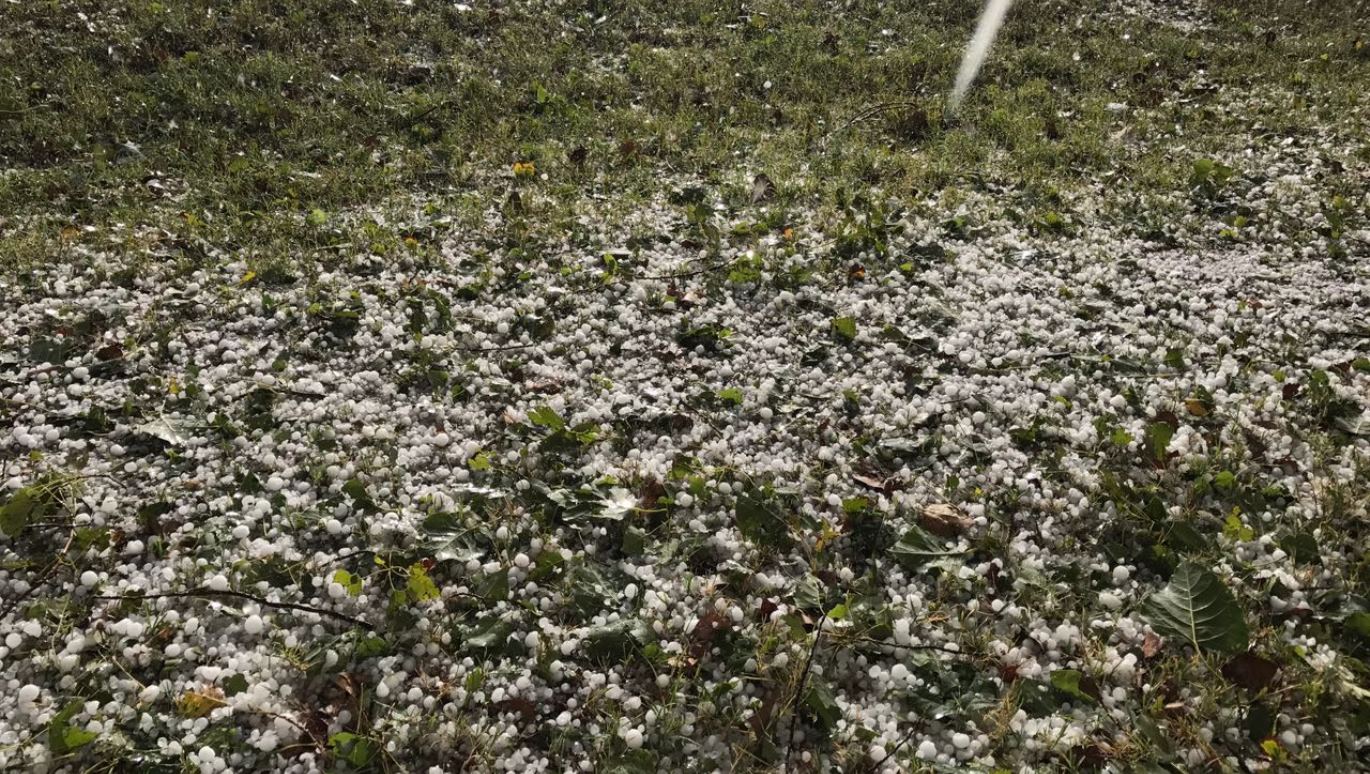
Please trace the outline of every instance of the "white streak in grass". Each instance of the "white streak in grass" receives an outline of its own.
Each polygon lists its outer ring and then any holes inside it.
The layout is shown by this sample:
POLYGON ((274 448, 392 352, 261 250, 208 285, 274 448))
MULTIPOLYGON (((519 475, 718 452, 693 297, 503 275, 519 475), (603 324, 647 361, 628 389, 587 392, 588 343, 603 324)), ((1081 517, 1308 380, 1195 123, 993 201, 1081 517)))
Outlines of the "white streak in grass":
POLYGON ((948 104, 948 112, 953 113, 958 109, 979 71, 987 55, 1011 5, 1013 0, 989 0, 979 20, 974 34, 965 52, 948 104))

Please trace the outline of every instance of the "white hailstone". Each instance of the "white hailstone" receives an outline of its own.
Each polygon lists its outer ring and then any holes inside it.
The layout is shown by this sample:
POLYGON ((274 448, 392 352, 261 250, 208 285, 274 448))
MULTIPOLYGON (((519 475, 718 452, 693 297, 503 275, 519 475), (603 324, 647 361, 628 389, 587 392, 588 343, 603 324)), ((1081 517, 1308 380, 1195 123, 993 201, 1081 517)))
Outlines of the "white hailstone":
POLYGON ((23 635, 17 632, 11 632, 6 635, 5 642, 6 647, 13 649, 19 648, 23 641, 23 635))
POLYGON ((20 704, 32 704, 38 699, 41 694, 41 689, 36 685, 30 684, 26 684, 19 689, 17 697, 20 704))
POLYGON ((868 754, 871 760, 878 764, 886 759, 888 754, 884 745, 879 742, 873 742, 868 750, 868 754))
POLYGON ((348 593, 346 588, 340 583, 335 581, 328 584, 328 593, 331 598, 338 599, 347 596, 348 593))
POLYGON ((82 573, 80 577, 80 582, 82 586, 89 588, 95 586, 99 580, 98 574, 91 570, 87 570, 82 573))
POLYGON ((930 740, 923 740, 917 749, 916 754, 920 760, 929 761, 936 759, 938 752, 936 744, 930 740))
POLYGON ((687 492, 681 492, 674 498, 676 504, 682 507, 689 507, 693 504, 694 500, 693 496, 687 492))
POLYGON ((514 564, 521 569, 526 569, 530 564, 530 560, 527 554, 520 552, 514 558, 514 564))
POLYGON ((250 533, 250 528, 245 525, 237 525, 232 532, 232 536, 236 539, 241 540, 247 538, 250 533))
POLYGON ((222 574, 217 574, 210 578, 207 584, 208 588, 213 591, 220 592, 229 590, 229 580, 222 574))
POLYGON ((343 525, 337 518, 330 518, 325 521, 324 525, 327 532, 332 535, 340 534, 343 530, 343 525))
POLYGON ((894 638, 897 644, 906 646, 912 643, 912 639, 910 630, 911 624, 911 620, 907 618, 902 618, 894 621, 894 638))
POLYGON ((1100 604, 1108 610, 1115 611, 1121 608, 1123 604, 1123 600, 1118 595, 1108 592, 1101 592, 1098 597, 1100 604))
POLYGON ((255 635, 259 634, 264 630, 265 626, 264 622, 260 615, 253 614, 245 619, 244 624, 244 629, 248 634, 255 635))
POLYGON ((1113 568, 1112 573, 1113 582, 1117 585, 1122 585, 1128 581, 1130 577, 1130 570, 1125 565, 1118 565, 1113 568))
POLYGON ((892 679, 900 683, 909 677, 910 673, 908 669, 903 663, 897 663, 890 670, 890 675, 892 679))
POLYGON ((640 749, 644 743, 644 736, 642 731, 636 728, 631 728, 626 731, 622 737, 626 745, 631 749, 640 749))
POLYGON ((274 492, 279 491, 285 487, 285 481, 281 477, 272 475, 265 484, 266 490, 274 492))
POLYGON ((958 732, 953 735, 952 740, 953 746, 959 750, 968 748, 971 743, 971 739, 967 734, 958 732))

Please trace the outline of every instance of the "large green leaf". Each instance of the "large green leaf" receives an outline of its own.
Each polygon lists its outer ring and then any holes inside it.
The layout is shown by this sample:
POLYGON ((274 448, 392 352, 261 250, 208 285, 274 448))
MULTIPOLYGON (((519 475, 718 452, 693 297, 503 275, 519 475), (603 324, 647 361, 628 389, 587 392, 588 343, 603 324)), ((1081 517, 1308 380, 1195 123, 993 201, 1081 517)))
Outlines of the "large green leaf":
POLYGON ((945 539, 941 539, 919 526, 913 525, 896 544, 889 549, 901 563, 910 568, 916 568, 933 559, 958 555, 963 552, 947 550, 945 539))
POLYGON ((0 509, 0 532, 12 537, 19 534, 30 522, 41 518, 45 509, 45 504, 30 487, 17 491, 0 509))
POLYGON ((788 547, 791 541, 788 526, 783 518, 777 511, 779 504, 774 502, 761 490, 751 490, 740 495, 736 503, 735 514, 737 527, 744 537, 755 543, 782 548, 788 547))
POLYGON ((83 728, 72 725, 70 721, 83 706, 83 701, 77 700, 69 703, 50 722, 47 730, 49 747, 55 754, 66 755, 96 740, 98 735, 83 728))
POLYGON ((1233 595, 1213 573, 1193 563, 1185 562, 1178 566, 1166 588, 1150 596, 1143 604, 1140 611, 1143 617, 1158 633, 1187 641, 1197 649, 1224 652, 1240 652, 1248 649, 1249 633, 1241 609, 1233 595))

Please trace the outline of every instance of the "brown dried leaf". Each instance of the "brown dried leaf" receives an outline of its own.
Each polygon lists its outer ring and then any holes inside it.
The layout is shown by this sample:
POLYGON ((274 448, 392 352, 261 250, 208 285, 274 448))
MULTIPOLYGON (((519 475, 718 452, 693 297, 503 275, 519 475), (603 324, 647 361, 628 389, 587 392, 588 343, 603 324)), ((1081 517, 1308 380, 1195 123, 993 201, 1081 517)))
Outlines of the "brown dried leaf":
POLYGON ((1142 647, 1143 656, 1149 659, 1154 657, 1161 651, 1163 644, 1162 638, 1154 633, 1149 632, 1145 635, 1142 647))
POLYGON ((855 473, 851 476, 853 480, 874 490, 882 492, 888 491, 885 481, 875 476, 863 474, 855 473))
POLYGON ((1196 417, 1203 417, 1208 415, 1209 411, 1200 400, 1193 398, 1185 399, 1185 404, 1186 408, 1190 414, 1196 417))
POLYGON ((690 657, 700 661, 709 655, 714 638, 719 634, 731 628, 731 619, 711 607, 701 618, 691 633, 690 657))
POLYGON ((1274 662, 1251 653, 1244 653, 1234 657, 1223 666, 1221 672, 1229 681, 1242 687, 1253 693, 1258 693, 1271 684, 1280 669, 1274 662))
POLYGON ((201 690, 184 692, 176 701, 177 712, 187 718, 201 718, 210 714, 213 710, 226 704, 222 690, 215 686, 209 686, 201 690))
POLYGON ((963 513, 954 505, 942 503, 924 506, 921 514, 920 523, 922 527, 936 535, 943 537, 954 537, 960 534, 970 527, 972 523, 971 519, 963 513))

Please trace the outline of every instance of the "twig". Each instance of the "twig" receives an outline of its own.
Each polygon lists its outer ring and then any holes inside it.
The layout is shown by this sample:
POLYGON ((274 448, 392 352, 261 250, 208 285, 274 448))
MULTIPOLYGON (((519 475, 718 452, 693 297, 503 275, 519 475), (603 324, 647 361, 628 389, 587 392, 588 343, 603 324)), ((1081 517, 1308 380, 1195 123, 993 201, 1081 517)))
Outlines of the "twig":
POLYGON ((855 124, 865 120, 879 113, 899 108, 918 107, 920 103, 907 101, 882 103, 871 106, 861 111, 854 116, 825 135, 820 143, 821 147, 825 149, 829 140, 834 136, 846 130, 855 124))
POLYGON ((455 100, 443 100, 409 117, 407 117, 394 125, 396 129, 406 129, 414 125, 424 118, 437 111, 445 109, 454 105, 455 100))
POLYGON ((941 652, 950 655, 970 658, 974 658, 975 654, 958 650, 954 650, 935 644, 912 644, 906 645, 888 642, 868 637, 859 637, 859 641, 882 646, 914 651, 932 651, 941 652))
POLYGON ((784 770, 789 770, 789 760, 793 749, 800 702, 801 702, 804 689, 812 664, 814 656, 820 644, 827 615, 825 611, 820 618, 816 628, 814 640, 807 655, 796 691, 791 701, 791 716, 786 751, 784 770))
POLYGON ((536 342, 534 343, 485 347, 456 347, 449 351, 454 352, 459 352, 476 353, 506 351, 524 349, 540 346, 543 342, 536 342))
POLYGON ((270 608, 285 609, 306 612, 342 620, 370 631, 376 630, 373 625, 363 620, 333 611, 301 604, 284 602, 273 602, 258 596, 239 591, 231 590, 218 591, 204 588, 198 588, 183 592, 135 595, 93 595, 98 599, 125 601, 135 601, 165 598, 195 598, 230 597, 248 600, 270 608))

